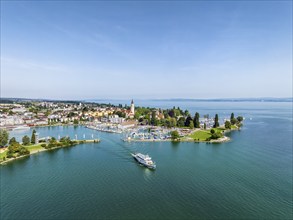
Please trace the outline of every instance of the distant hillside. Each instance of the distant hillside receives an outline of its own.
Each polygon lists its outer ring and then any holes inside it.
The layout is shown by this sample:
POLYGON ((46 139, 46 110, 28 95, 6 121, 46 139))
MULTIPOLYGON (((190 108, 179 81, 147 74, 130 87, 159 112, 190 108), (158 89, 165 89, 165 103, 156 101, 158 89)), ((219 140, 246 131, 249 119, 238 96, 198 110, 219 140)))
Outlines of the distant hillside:
MULTIPOLYGON (((263 98, 225 98, 203 99, 187 99, 183 98, 165 99, 136 99, 134 100, 145 101, 158 101, 162 102, 166 101, 170 102, 293 102, 293 98, 274 98, 267 97, 263 98)), ((0 98, 0 103, 4 103, 25 102, 36 101, 43 102, 41 101, 51 102, 56 102, 77 103, 83 102, 90 103, 106 103, 117 102, 122 101, 129 102, 130 99, 97 99, 75 100, 61 100, 47 99, 43 99, 37 98, 39 99, 23 98, 0 98)))
POLYGON ((206 99, 191 99, 177 98, 175 99, 152 99, 152 101, 178 101, 182 102, 186 101, 191 102, 292 102, 293 100, 293 98, 232 98, 206 99))

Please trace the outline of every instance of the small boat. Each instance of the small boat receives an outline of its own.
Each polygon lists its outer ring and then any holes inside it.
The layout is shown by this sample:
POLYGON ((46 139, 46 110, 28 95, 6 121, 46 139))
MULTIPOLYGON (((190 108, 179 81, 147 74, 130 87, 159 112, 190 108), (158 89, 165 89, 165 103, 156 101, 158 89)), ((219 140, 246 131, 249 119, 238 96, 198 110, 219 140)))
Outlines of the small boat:
POLYGON ((131 152, 131 154, 136 161, 141 164, 150 169, 156 169, 156 164, 150 159, 152 158, 148 156, 150 155, 145 155, 140 153, 136 153, 132 154, 131 152))

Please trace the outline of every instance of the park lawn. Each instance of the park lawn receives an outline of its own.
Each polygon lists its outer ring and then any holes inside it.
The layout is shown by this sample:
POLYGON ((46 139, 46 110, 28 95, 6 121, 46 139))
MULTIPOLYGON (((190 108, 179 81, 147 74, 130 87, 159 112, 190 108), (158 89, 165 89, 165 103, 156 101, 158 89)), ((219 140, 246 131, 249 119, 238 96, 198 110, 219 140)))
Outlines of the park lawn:
MULTIPOLYGON (((40 146, 42 145, 40 144, 36 144, 38 145, 34 145, 24 146, 31 152, 35 152, 40 150, 44 150, 44 148, 40 146)), ((5 157, 6 157, 7 151, 7 150, 1 153, 0 154, 0 160, 2 160, 4 156, 5 157)))
POLYGON ((35 144, 37 145, 33 145, 25 146, 31 153, 34 152, 41 150, 45 150, 43 149, 45 148, 41 147, 41 144, 35 144))
POLYGON ((236 129, 239 128, 235 125, 231 125, 231 129, 236 129))
POLYGON ((7 150, 1 153, 0 154, 0 160, 3 160, 4 157, 6 157, 7 150))
POLYGON ((225 131, 225 128, 221 127, 217 127, 219 128, 212 128, 216 131, 214 132, 220 132, 225 131))
POLYGON ((196 140, 203 141, 207 140, 206 139, 211 137, 211 135, 210 131, 206 131, 200 130, 201 131, 197 131, 190 135, 190 137, 196 140))

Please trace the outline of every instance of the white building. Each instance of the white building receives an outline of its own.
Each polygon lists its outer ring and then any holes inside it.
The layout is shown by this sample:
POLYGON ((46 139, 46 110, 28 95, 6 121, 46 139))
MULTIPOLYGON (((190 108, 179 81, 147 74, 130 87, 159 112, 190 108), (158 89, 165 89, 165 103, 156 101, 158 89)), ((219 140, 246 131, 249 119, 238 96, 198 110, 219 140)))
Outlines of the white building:
POLYGON ((109 122, 115 124, 119 124, 123 123, 125 119, 123 118, 121 118, 117 115, 113 115, 109 116, 109 122))
POLYGON ((132 115, 136 114, 135 113, 135 109, 133 100, 132 98, 130 110, 132 115))
POLYGON ((18 107, 20 108, 14 108, 13 107, 12 112, 17 113, 22 113, 26 112, 26 108, 22 107, 18 107))
POLYGON ((23 119, 17 116, 7 116, 5 117, 1 117, 0 124, 2 126, 17 125, 22 124, 24 123, 23 119))

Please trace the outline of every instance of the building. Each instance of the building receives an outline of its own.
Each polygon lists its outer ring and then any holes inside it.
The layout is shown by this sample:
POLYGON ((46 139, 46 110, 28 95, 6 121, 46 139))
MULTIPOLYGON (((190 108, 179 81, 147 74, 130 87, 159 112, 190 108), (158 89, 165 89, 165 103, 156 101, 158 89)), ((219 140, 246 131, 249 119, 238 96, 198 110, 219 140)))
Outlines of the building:
POLYGON ((110 116, 109 117, 109 122, 115 124, 119 124, 123 123, 125 119, 120 117, 117 115, 112 115, 110 116))
POLYGON ((121 129, 125 129, 137 126, 137 122, 134 120, 128 120, 130 121, 125 121, 117 126, 119 127, 117 128, 121 129))
POLYGON ((39 133, 35 133, 35 144, 38 144, 39 142, 39 133))
POLYGON ((136 114, 135 113, 135 111, 133 99, 132 98, 130 110, 132 115, 136 114))
POLYGON ((24 120, 19 116, 13 115, 15 116, 9 116, 3 115, 2 117, 1 115, 0 126, 3 126, 18 125, 25 123, 24 122, 24 120))
POLYGON ((129 109, 125 111, 126 117, 133 118, 134 118, 135 113, 135 109, 133 99, 131 102, 130 111, 129 109))

